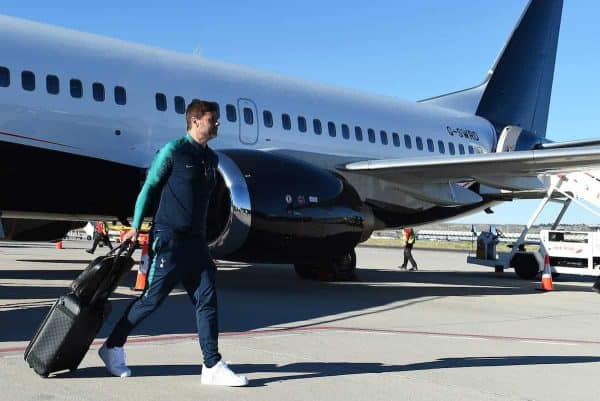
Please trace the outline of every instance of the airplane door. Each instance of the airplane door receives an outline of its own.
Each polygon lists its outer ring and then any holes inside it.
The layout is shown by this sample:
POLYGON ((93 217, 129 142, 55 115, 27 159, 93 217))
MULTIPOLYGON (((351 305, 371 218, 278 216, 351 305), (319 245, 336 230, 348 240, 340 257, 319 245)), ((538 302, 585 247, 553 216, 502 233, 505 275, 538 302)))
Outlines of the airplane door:
POLYGON ((244 144, 252 145, 257 143, 258 139, 258 117, 256 105, 250 100, 241 98, 238 100, 239 120, 239 135, 240 141, 244 144))

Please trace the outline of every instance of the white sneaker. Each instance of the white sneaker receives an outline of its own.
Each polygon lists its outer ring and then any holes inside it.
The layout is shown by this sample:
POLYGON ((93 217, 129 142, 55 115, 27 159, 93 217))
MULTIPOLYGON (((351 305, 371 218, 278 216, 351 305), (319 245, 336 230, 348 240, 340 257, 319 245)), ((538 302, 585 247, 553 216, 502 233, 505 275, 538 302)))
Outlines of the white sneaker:
POLYGON ((202 368, 201 384, 208 385, 214 385, 231 386, 235 387, 240 386, 245 386, 248 384, 248 380, 245 376, 237 375, 233 372, 223 360, 221 360, 211 368, 207 368, 204 364, 202 368))
POLYGON ((114 376, 121 377, 127 377, 131 376, 131 370, 126 366, 125 357, 125 352, 123 347, 118 347, 108 348, 106 343, 99 349, 98 353, 105 365, 110 374, 114 376))

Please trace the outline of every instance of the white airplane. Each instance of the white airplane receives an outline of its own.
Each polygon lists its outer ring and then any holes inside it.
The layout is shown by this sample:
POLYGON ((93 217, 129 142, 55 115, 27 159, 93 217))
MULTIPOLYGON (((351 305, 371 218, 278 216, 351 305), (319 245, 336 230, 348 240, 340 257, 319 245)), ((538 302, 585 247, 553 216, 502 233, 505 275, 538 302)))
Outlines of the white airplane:
POLYGON ((498 201, 540 196, 545 192, 544 175, 581 170, 600 165, 600 140, 552 143, 545 136, 563 2, 559 0, 531 0, 484 82, 473 88, 413 103, 298 80, 223 63, 0 15, 0 209, 5 220, 19 226, 29 219, 43 220, 44 224, 28 232, 29 237, 41 237, 68 229, 64 221, 102 219, 128 220, 145 173, 158 149, 185 131, 183 111, 193 97, 217 102, 220 112, 219 137, 210 143, 220 154, 220 181, 211 201, 208 235, 215 258, 253 262, 293 263, 301 276, 308 277, 324 271, 343 277, 354 273, 356 260, 353 248, 375 229, 422 224, 484 209, 498 201))

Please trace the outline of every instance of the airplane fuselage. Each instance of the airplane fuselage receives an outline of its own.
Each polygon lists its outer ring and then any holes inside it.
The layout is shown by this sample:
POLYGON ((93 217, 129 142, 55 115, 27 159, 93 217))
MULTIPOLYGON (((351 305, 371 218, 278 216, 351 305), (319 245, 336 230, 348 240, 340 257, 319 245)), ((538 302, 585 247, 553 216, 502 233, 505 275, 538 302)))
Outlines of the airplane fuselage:
MULTIPOLYGON (((185 132, 184 106, 194 97, 217 102, 221 113, 219 136, 210 145, 217 150, 243 148, 287 153, 331 169, 340 161, 388 158, 409 158, 471 153, 492 152, 496 143, 496 130, 486 119, 469 114, 425 104, 415 103, 307 82, 204 59, 196 56, 181 54, 7 17, 0 17, 0 66, 8 71, 10 82, 0 89, 0 139, 5 142, 46 149, 143 168, 147 168, 156 152, 162 145, 185 132)), ((376 197, 380 184, 347 175, 364 199, 376 197)), ((427 208, 427 204, 407 196, 397 196, 387 202, 414 209, 427 208)))

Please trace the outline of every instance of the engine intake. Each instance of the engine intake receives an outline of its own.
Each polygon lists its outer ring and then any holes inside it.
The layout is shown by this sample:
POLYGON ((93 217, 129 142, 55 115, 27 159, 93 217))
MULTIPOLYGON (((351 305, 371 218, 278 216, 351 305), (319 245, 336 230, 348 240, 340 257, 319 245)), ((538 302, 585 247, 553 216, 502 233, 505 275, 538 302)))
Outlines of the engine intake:
POLYGON ((207 233, 212 255, 217 258, 255 262, 292 263, 321 261, 345 254, 354 248, 358 242, 372 231, 372 219, 368 219, 363 212, 363 204, 355 190, 341 176, 294 158, 253 150, 226 150, 219 152, 219 180, 210 200, 207 233))

